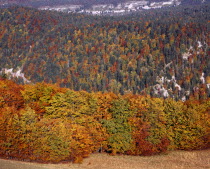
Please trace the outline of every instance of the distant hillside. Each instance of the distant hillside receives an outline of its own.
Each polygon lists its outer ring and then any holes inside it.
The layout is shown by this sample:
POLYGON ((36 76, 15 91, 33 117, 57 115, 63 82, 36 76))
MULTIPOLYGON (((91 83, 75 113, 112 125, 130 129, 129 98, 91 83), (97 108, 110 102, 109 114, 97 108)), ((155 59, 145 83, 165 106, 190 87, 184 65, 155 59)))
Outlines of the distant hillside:
POLYGON ((0 9, 1 32, 0 51, 0 69, 2 76, 15 79, 20 83, 26 83, 45 82, 56 83, 63 87, 67 87, 75 90, 98 91, 110 91, 123 94, 128 93, 134 93, 141 94, 146 93, 156 97, 172 97, 178 99, 186 100, 190 95, 194 95, 198 98, 205 98, 210 96, 210 81, 209 36, 209 31, 207 27, 210 17, 209 5, 204 4, 200 6, 172 8, 174 10, 160 9, 138 13, 126 16, 116 17, 87 16, 82 14, 72 14, 60 13, 49 11, 40 11, 35 9, 27 8, 14 7, 6 9, 0 9))
POLYGON ((0 2, 0 8, 6 8, 15 5, 31 7, 40 9, 41 10, 50 10, 63 12, 70 13, 82 13, 92 15, 106 15, 110 16, 117 15, 127 15, 136 12, 140 12, 151 9, 162 8, 167 8, 179 6, 194 5, 202 4, 210 2, 210 0, 104 0, 88 0, 90 1, 82 0, 63 0, 59 1, 55 0, 28 0, 30 1, 22 0, 4 0, 0 2))
MULTIPOLYGON (((87 7, 89 7, 93 5, 100 4, 112 4, 116 5, 120 3, 131 2, 131 0, 87 0, 58 0, 60 1, 54 0, 1 0, 0 4, 11 4, 24 5, 34 7, 48 6, 63 5, 67 4, 78 5, 84 5, 87 7)), ((181 1, 182 3, 195 4, 204 3, 202 2, 210 1, 208 0, 178 0, 176 1, 181 1)), ((171 0, 134 0, 137 1, 148 1, 149 3, 156 2, 166 2, 171 0)))

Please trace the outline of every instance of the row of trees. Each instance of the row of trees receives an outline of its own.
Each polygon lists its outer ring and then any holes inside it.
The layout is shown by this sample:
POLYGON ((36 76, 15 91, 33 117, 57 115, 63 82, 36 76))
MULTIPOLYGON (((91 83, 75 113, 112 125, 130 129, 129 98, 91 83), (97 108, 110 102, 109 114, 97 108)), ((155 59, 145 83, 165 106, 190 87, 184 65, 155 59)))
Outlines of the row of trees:
POLYGON ((14 71, 21 67, 23 72, 28 79, 33 82, 39 82, 56 83, 63 87, 67 87, 73 90, 100 91, 113 92, 117 94, 134 93, 138 94, 146 92, 148 94, 158 97, 163 97, 163 93, 159 91, 154 91, 154 85, 161 83, 157 79, 161 78, 165 79, 161 82, 162 87, 168 91, 168 95, 177 99, 181 99, 189 93, 197 94, 197 96, 207 98, 210 94, 210 88, 207 87, 209 76, 210 65, 209 54, 209 32, 208 28, 209 20, 209 5, 201 5, 203 6, 185 7, 174 8, 170 10, 165 9, 155 10, 150 10, 143 13, 139 13, 126 16, 116 17, 87 16, 80 14, 66 14, 48 11, 40 11, 33 9, 16 7, 5 9, 0 9, 1 14, 0 19, 1 23, 0 46, 0 68, 14 68, 14 71), (203 72, 204 75, 201 81, 203 72))
POLYGON ((0 80, 0 155, 4 157, 43 162, 56 162, 68 160, 75 162, 80 162, 91 153, 98 151, 107 152, 112 154, 145 155, 152 155, 171 150, 192 150, 205 148, 210 146, 210 139, 209 135, 210 129, 210 99, 198 100, 192 97, 189 101, 184 102, 176 101, 172 99, 165 99, 130 94, 124 95, 117 95, 113 93, 88 93, 84 91, 75 91, 65 88, 61 88, 53 85, 42 83, 31 85, 20 85, 8 80, 0 80))

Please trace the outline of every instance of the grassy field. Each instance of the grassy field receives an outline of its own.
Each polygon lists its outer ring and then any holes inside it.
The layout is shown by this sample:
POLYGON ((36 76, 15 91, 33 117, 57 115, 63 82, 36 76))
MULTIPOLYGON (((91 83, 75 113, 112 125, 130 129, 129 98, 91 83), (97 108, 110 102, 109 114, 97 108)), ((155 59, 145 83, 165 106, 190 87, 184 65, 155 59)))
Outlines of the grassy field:
POLYGON ((210 169, 210 150, 204 150, 200 151, 177 151, 171 152, 167 154, 147 157, 133 156, 124 156, 126 155, 118 156, 112 156, 105 154, 94 154, 84 160, 82 164, 74 164, 70 163, 60 164, 43 164, 24 162, 9 160, 0 159, 0 169, 210 169))

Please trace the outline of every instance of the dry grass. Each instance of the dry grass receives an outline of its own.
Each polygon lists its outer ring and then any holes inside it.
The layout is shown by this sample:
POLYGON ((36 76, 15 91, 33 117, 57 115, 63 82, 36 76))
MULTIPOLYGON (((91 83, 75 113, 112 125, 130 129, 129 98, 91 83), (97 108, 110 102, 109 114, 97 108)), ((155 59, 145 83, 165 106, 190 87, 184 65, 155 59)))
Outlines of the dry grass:
POLYGON ((70 163, 64 164, 42 164, 23 162, 7 160, 0 160, 0 169, 210 169, 210 150, 204 150, 200 151, 177 151, 171 152, 167 154, 147 157, 131 156, 124 156, 126 155, 118 156, 110 156, 106 154, 94 154, 84 160, 82 164, 74 164, 70 163))

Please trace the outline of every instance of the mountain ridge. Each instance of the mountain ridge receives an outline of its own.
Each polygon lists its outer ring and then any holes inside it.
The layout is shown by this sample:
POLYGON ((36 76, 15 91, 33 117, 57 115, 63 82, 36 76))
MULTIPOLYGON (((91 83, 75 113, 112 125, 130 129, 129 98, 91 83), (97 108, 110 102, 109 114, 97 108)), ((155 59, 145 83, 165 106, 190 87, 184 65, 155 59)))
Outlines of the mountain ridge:
POLYGON ((54 11, 81 13, 96 15, 121 15, 128 14, 132 12, 134 12, 151 9, 167 7, 172 7, 180 5, 184 5, 189 4, 187 5, 199 4, 207 2, 209 0, 195 0, 191 1, 187 0, 137 0, 133 1, 129 0, 110 0, 104 1, 100 0, 96 1, 92 0, 87 2, 88 1, 80 0, 77 1, 73 0, 64 0, 60 1, 50 0, 45 1, 37 0, 28 0, 30 1, 22 0, 4 0, 0 5, 2 7, 7 7, 11 5, 21 5, 36 8, 43 10, 56 10, 54 11))

